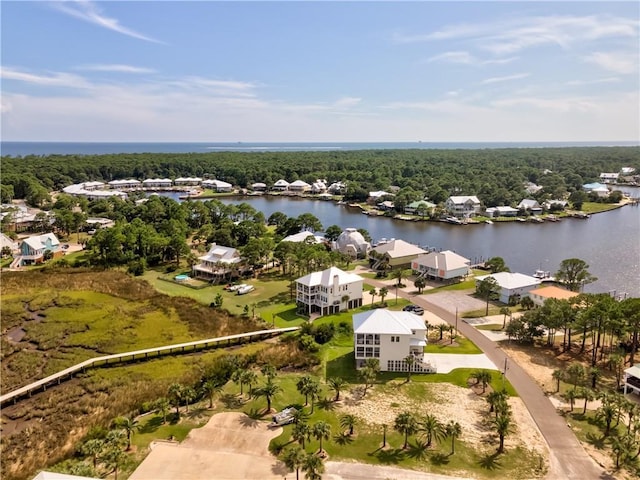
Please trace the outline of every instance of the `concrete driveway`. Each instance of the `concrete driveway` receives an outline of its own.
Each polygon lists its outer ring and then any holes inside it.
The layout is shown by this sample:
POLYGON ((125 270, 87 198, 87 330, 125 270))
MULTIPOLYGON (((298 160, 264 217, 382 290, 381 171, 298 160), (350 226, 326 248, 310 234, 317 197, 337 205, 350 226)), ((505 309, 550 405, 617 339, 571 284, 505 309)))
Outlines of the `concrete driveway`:
POLYGON ((486 369, 499 370, 493 362, 484 354, 437 354, 429 353, 425 355, 425 359, 429 360, 436 365, 437 373, 448 373, 457 368, 463 368, 486 369))

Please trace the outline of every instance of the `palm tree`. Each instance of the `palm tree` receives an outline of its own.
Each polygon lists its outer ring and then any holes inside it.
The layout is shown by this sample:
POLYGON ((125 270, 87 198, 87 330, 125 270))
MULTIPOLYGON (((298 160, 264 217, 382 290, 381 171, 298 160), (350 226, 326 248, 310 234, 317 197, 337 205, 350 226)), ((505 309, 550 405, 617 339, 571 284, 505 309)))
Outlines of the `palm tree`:
POLYGON ((387 295, 388 295, 388 289, 385 287, 381 287, 379 291, 379 295, 381 298, 381 304, 384 304, 384 300, 387 295))
POLYGON ((426 435, 427 439, 426 448, 430 447, 433 440, 437 441, 444 437, 445 433, 445 429, 443 424, 433 415, 427 414, 425 418, 421 423, 419 429, 426 435))
POLYGON ((605 425, 605 429, 604 436, 608 436, 610 432, 612 422, 616 415, 617 411, 613 400, 606 395, 600 395, 599 397, 602 402, 601 406, 597 409, 596 414, 596 418, 599 420, 604 421, 605 425))
POLYGON ((504 450, 504 442, 505 436, 512 432, 511 421, 511 416, 508 414, 504 414, 497 417, 493 422, 494 427, 499 437, 500 443, 497 452, 501 454, 504 450))
POLYGON ((592 389, 591 389, 587 387, 584 387, 580 389, 579 394, 580 398, 584 399, 583 415, 586 414, 587 406, 587 405, 589 401, 593 401, 595 399, 595 395, 592 389))
POLYGON ((238 369, 234 370, 231 376, 231 380, 236 384, 240 386, 240 395, 243 396, 243 389, 245 382, 244 383, 245 378, 244 375, 247 370, 243 368, 236 368, 238 369))
POLYGON ((396 283, 396 287, 400 287, 401 283, 402 285, 402 280, 404 277, 404 271, 400 268, 394 273, 394 277, 397 281, 396 283))
POLYGON ((560 381, 565 379, 565 375, 564 370, 560 369, 555 369, 552 374, 552 378, 556 381, 556 393, 558 393, 560 389, 560 381))
POLYGON ((293 440, 301 444, 302 448, 305 449, 305 442, 310 440, 311 434, 311 427, 307 423, 301 422, 293 426, 292 432, 292 436, 293 440))
POLYGON ((321 458, 311 453, 305 456, 302 467, 305 473, 306 480, 321 480, 322 476, 321 474, 324 473, 324 464, 321 458))
POLYGON ((418 421, 412 413, 408 412, 403 412, 398 415, 395 419, 394 424, 394 429, 405 436, 404 442, 403 449, 406 449, 408 445, 408 439, 409 435, 416 433, 418 429, 418 421))
POLYGON ((261 367, 261 373, 266 377, 272 381, 275 377, 277 373, 276 369, 273 365, 269 364, 266 364, 261 367))
POLYGON ((415 357, 412 355, 407 355, 403 360, 404 364, 407 365, 407 382, 411 382, 411 375, 413 366, 415 363, 415 357))
POLYGON ((471 378, 475 379, 477 384, 481 383, 483 389, 482 393, 485 394, 486 388, 492 380, 491 372, 487 370, 477 370, 471 373, 471 378))
POLYGON ((315 381, 311 376, 307 375, 301 377, 297 383, 296 382, 296 387, 299 392, 300 393, 305 396, 305 406, 308 405, 308 398, 312 385, 315 381))
POLYGON ((488 411, 491 413, 495 411, 496 405, 501 401, 499 400, 505 399, 506 395, 506 391, 495 391, 495 390, 491 392, 486 396, 486 399, 490 406, 490 410, 488 411))
POLYGON ((315 402, 320 396, 321 392, 321 386, 318 380, 314 379, 312 383, 309 385, 309 389, 308 392, 311 399, 311 412, 309 413, 313 414, 314 410, 315 402))
POLYGON ((345 380, 340 377, 332 377, 327 380, 328 385, 336 394, 334 401, 339 401, 341 392, 344 387, 348 384, 345 380))
POLYGON ((168 392, 168 396, 172 406, 176 407, 176 415, 179 419, 180 416, 179 407, 183 399, 183 391, 184 387, 178 383, 174 383, 169 387, 168 392))
POLYGON ((189 403, 196 399, 197 395, 197 394, 194 388, 190 387, 185 387, 182 392, 183 398, 185 402, 186 407, 186 411, 188 414, 189 410, 189 403))
POLYGON ((371 305, 373 305, 375 297, 378 293, 376 289, 377 288, 373 288, 368 292, 371 296, 371 305))
POLYGON ((126 432, 127 438, 127 450, 130 450, 131 446, 131 441, 133 433, 138 430, 139 426, 138 421, 132 418, 121 416, 123 417, 118 417, 114 420, 114 424, 117 428, 121 428, 126 432))
POLYGON ((476 290, 479 296, 486 300, 486 309, 485 316, 488 316, 489 312, 489 302, 494 293, 498 291, 499 287, 498 283, 494 278, 489 276, 485 279, 477 282, 476 286, 476 290))
POLYGON ((242 384, 249 386, 249 395, 252 395, 253 386, 257 381, 257 375, 255 371, 250 369, 247 369, 242 372, 241 376, 241 380, 242 384))
POLYGON ((460 436, 462 432, 461 427, 459 423, 452 420, 445 426, 445 432, 447 436, 451 438, 451 454, 455 454, 455 440, 460 436))
POLYGON ((80 448, 81 453, 88 456, 92 457, 94 471, 97 467, 98 457, 101 455, 105 448, 105 444, 104 440, 100 439, 90 439, 83 443, 80 448))
POLYGON ((510 316, 511 311, 509 307, 503 306, 505 307, 501 307, 500 312, 500 314, 503 314, 503 324, 502 329, 504 330, 506 326, 506 319, 509 314, 510 316))
POLYGON ((426 280, 422 277, 421 276, 417 278, 416 279, 414 282, 415 287, 418 289, 418 293, 421 294, 423 290, 426 286, 426 280))
POLYGON ((271 412, 271 404, 272 400, 276 395, 282 391, 281 387, 273 382, 271 378, 268 378, 264 386, 260 388, 256 389, 252 392, 252 396, 256 398, 265 397, 267 404, 267 408, 266 412, 269 413, 271 412))
POLYGON ((448 325, 444 323, 439 323, 436 328, 438 329, 439 333, 439 340, 443 340, 443 336, 444 332, 448 329, 448 325))
POLYGON ((356 422, 357 424, 357 419, 354 415, 348 414, 344 414, 340 419, 340 424, 342 428, 349 430, 349 434, 351 437, 354 433, 354 429, 356 422))
POLYGON ((564 394, 564 398, 568 401, 569 401, 570 407, 570 411, 573 412, 575 401, 577 397, 578 399, 578 391, 576 390, 569 390, 564 394))
POLYGON ((319 441, 319 453, 323 453, 323 439, 328 440, 331 434, 331 426, 326 422, 322 421, 318 421, 313 425, 312 429, 312 433, 315 438, 319 441))
POLYGON ((291 472, 295 471, 296 475, 296 480, 299 480, 299 469, 303 466, 305 457, 306 455, 304 451, 299 445, 295 447, 287 450, 284 455, 283 460, 285 465, 291 472))
POLYGON ((169 400, 165 397, 161 397, 155 401, 155 407, 158 411, 158 413, 162 416, 163 420, 162 424, 165 424, 167 415, 169 412, 170 404, 169 400))
POLYGON ((210 379, 202 383, 201 389, 204 395, 209 398, 209 409, 213 409, 213 404, 214 396, 222 391, 224 385, 218 385, 214 380, 210 379))

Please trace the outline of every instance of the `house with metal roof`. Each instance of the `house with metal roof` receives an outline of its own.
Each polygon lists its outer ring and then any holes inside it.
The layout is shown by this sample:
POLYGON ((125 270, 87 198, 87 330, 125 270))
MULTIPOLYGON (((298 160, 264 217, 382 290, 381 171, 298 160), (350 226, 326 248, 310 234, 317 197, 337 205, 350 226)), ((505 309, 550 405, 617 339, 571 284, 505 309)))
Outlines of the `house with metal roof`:
POLYGON ((380 371, 406 372, 410 370, 419 373, 435 373, 437 368, 425 358, 424 348, 427 344, 427 330, 424 320, 416 314, 406 311, 392 311, 385 309, 375 309, 353 315, 354 344, 356 367, 361 368, 369 358, 379 359, 380 371), (405 359, 412 356, 413 361, 408 363, 405 359))
POLYGON ((431 279, 446 280, 452 280, 461 279, 467 276, 470 272, 470 260, 449 250, 438 252, 431 252, 424 255, 420 255, 411 262, 411 267, 414 273, 420 276, 431 279))
POLYGON ((42 263, 44 259, 45 252, 50 251, 55 255, 60 249, 60 242, 54 233, 47 233, 40 235, 36 235, 26 238, 21 242, 20 247, 21 265, 28 265, 42 263))
POLYGON ((200 263, 193 265, 192 270, 192 275, 197 278, 201 278, 213 280, 217 280, 229 276, 234 269, 238 268, 242 260, 238 250, 234 248, 218 245, 213 243, 206 255, 199 257, 200 263))
POLYGON ((410 266, 412 261, 419 256, 428 253, 427 251, 417 246, 400 239, 395 239, 383 244, 380 244, 372 249, 371 252, 375 252, 372 256, 378 261, 383 259, 391 268, 400 267, 406 267, 410 266))
POLYGON ((322 316, 337 313, 341 311, 360 307, 362 302, 363 278, 355 274, 345 272, 336 267, 331 267, 325 270, 308 274, 296 280, 296 300, 299 312, 307 315, 318 314, 322 316))
POLYGON ((541 280, 537 278, 519 273, 505 272, 492 273, 493 274, 476 277, 476 284, 490 277, 494 278, 499 286, 499 300, 503 303, 508 304, 512 298, 519 299, 525 296, 529 296, 529 293, 541 284, 541 280))
POLYGON ((450 196, 445 202, 445 210, 452 215, 461 218, 474 216, 479 214, 481 210, 481 204, 477 196, 450 196))

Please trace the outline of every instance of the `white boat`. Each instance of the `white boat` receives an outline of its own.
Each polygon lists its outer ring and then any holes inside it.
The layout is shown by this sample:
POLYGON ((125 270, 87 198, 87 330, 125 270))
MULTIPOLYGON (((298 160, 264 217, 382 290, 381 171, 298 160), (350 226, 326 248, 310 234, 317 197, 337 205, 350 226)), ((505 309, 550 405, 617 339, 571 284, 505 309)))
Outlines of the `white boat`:
POLYGON ((493 222, 492 221, 487 219, 484 223, 488 224, 489 225, 493 225, 493 222))
POLYGON ((550 271, 546 271, 539 269, 537 270, 536 270, 532 276, 543 281, 552 281, 556 280, 552 276, 550 271))
POLYGON ((242 295, 250 292, 254 290, 256 288, 252 285, 243 285, 242 287, 237 290, 237 295, 242 295))
POLYGON ((234 285, 228 288, 228 291, 237 291, 242 288, 248 286, 245 284, 237 284, 239 285, 234 285))

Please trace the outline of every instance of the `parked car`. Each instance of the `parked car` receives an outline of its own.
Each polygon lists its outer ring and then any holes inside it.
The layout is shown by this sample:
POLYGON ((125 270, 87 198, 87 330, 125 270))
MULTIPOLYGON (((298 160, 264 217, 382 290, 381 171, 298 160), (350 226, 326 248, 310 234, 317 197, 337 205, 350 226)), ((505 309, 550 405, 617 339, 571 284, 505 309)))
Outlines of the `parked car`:
POLYGON ((417 315, 423 315, 424 313, 424 308, 418 305, 412 304, 405 306, 402 311, 406 311, 411 312, 417 315))

